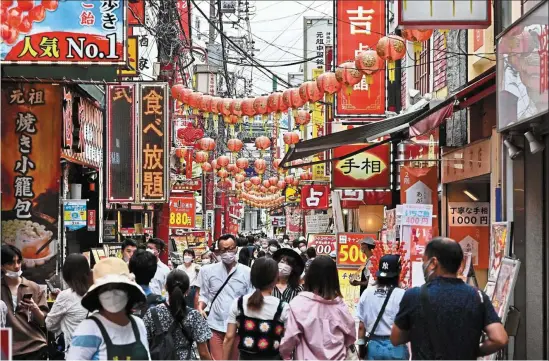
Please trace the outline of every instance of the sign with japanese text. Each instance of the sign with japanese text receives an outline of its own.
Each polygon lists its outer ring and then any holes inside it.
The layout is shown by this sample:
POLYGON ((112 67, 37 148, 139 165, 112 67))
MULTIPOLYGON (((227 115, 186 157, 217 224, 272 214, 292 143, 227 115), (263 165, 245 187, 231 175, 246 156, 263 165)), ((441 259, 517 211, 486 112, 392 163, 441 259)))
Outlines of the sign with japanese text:
POLYGON ((377 240, 377 235, 373 234, 353 233, 337 233, 337 266, 361 266, 365 265, 367 259, 365 254, 361 252, 360 243, 367 235, 377 240))
POLYGON ((191 179, 186 179, 178 180, 178 182, 173 185, 172 184, 171 192, 174 193, 184 193, 190 191, 198 191, 202 189, 202 180, 199 178, 189 178, 191 179))
POLYGON ((136 203, 135 156, 136 143, 135 126, 135 113, 136 89, 134 84, 112 84, 107 86, 106 102, 107 106, 107 163, 106 176, 107 184, 106 191, 108 203, 136 203))
POLYGON ((70 201, 64 201, 63 206, 64 215, 63 220, 64 226, 69 230, 77 230, 83 228, 87 226, 87 200, 72 200, 70 201))
MULTIPOLYGON (((332 173, 332 184, 333 188, 390 188, 391 182, 390 180, 391 168, 390 154, 391 148, 390 144, 382 144, 339 161, 334 162, 332 173)), ((341 157, 364 148, 369 144, 355 144, 342 146, 333 149, 333 158, 341 157)))
POLYGON ((127 57, 126 48, 126 8, 127 4, 125 0, 56 1, 43 1, 39 4, 29 0, 29 6, 22 7, 19 3, 5 6, 3 1, 2 10, 18 18, 20 24, 16 27, 13 21, 3 27, 0 59, 2 64, 67 64, 90 65, 125 65, 127 57))
POLYGON ((326 45, 332 45, 333 33, 333 22, 331 18, 311 17, 303 17, 304 25, 304 43, 305 59, 316 58, 304 63, 304 81, 315 80, 315 70, 319 69, 321 74, 325 69, 325 63, 324 54, 326 45))
POLYGON ((418 0, 398 0, 398 25, 407 28, 417 28, 421 29, 432 28, 459 29, 488 28, 491 23, 491 0, 470 0, 448 1, 418 0))
POLYGON ((441 176, 443 184, 479 176, 491 173, 491 139, 487 139, 466 145, 459 149, 454 150, 442 155, 442 161, 443 167, 441 171, 441 176))
POLYGON ((63 87, 36 83, 15 84, 2 83, 1 139, 0 146, 2 174, 1 181, 1 243, 13 245, 22 251, 24 266, 23 277, 42 284, 56 272, 58 244, 59 193, 61 174, 61 163, 63 87))
MULTIPOLYGON (((357 54, 361 51, 375 48, 378 40, 386 34, 386 1, 366 0, 338 0, 335 5, 336 13, 336 59, 335 63, 338 65, 350 60, 354 61, 357 54)), ((343 92, 337 95, 337 102, 335 116, 372 115, 385 115, 386 105, 386 78, 385 71, 381 70, 374 75, 372 84, 368 84, 364 76, 361 82, 353 87, 353 91, 349 96, 343 92)))
POLYGON ((117 74, 120 76, 130 77, 134 76, 138 74, 138 62, 139 56, 138 37, 134 36, 128 36, 127 41, 128 63, 126 67, 117 70, 117 74))
POLYGON ((430 204, 403 204, 402 211, 401 226, 431 226, 432 224, 433 206, 430 204))
POLYGON ((356 279, 360 280, 360 271, 357 267, 349 268, 338 268, 338 272, 340 288, 343 299, 349 311, 353 318, 357 318, 357 306, 359 302, 360 298, 360 287, 354 286, 350 284, 350 280, 356 279))
POLYGON ((170 207, 169 226, 175 228, 194 228, 196 219, 196 201, 194 197, 170 197, 169 203, 170 207))
POLYGON ((337 245, 337 240, 335 234, 327 234, 321 233, 315 234, 307 232, 307 247, 314 247, 316 251, 317 255, 328 255, 331 253, 336 251, 337 245))
POLYGON ((134 26, 132 29, 133 36, 137 38, 137 56, 133 63, 136 64, 138 73, 141 79, 146 81, 157 80, 157 75, 154 71, 153 61, 158 58, 158 43, 154 41, 154 37, 145 26, 134 26))
POLYGON ((400 172, 400 191, 401 203, 406 204, 427 204, 432 205, 433 213, 437 218, 433 218, 432 223, 434 237, 438 235, 438 178, 437 172, 438 168, 436 166, 424 168, 417 168, 406 166, 402 166, 400 172))
POLYGON ((322 209, 326 209, 329 207, 329 203, 330 187, 327 185, 305 185, 301 187, 301 208, 305 210, 322 209))
POLYGON ((286 225, 286 217, 284 216, 272 216, 271 219, 271 223, 273 227, 285 227, 286 225))
POLYGON ((168 109, 167 102, 169 96, 167 92, 166 84, 157 83, 155 84, 141 84, 139 96, 140 101, 139 122, 138 130, 139 134, 138 151, 138 156, 139 162, 138 171, 140 182, 139 198, 141 202, 164 202, 168 196, 169 168, 169 151, 168 144, 169 134, 167 118, 168 109))
POLYGON ((91 209, 86 212, 88 212, 87 217, 87 230, 90 231, 95 231, 97 223, 96 210, 91 210, 91 209))
POLYGON ((460 244, 464 252, 470 252, 472 255, 472 263, 476 269, 488 269, 489 264, 490 246, 490 202, 449 202, 447 215, 448 223, 448 236, 460 244))
POLYGON ((523 17, 515 24, 507 29, 497 41, 496 70, 497 79, 496 83, 497 99, 497 128, 499 132, 547 113, 549 108, 549 2, 523 2, 525 9, 528 3, 541 3, 538 7, 523 17))
POLYGON ((327 214, 317 214, 313 215, 305 215, 305 229, 306 233, 321 233, 328 232, 330 229, 331 217, 327 214))
MULTIPOLYGON (((312 113, 312 139, 314 139, 326 135, 325 116, 324 106, 317 102, 311 105, 312 113)), ((329 181, 329 178, 327 170, 329 167, 329 163, 321 163, 312 165, 312 171, 313 181, 329 181)), ((324 72, 323 67, 312 69, 312 79, 316 80, 318 76, 324 72)), ((321 152, 313 155, 313 162, 324 160, 326 157, 326 152, 321 152)))
POLYGON ((438 127, 424 134, 411 138, 410 141, 401 143, 398 148, 398 153, 399 159, 406 159, 406 161, 402 162, 402 166, 408 166, 414 168, 432 167, 437 165, 437 160, 439 157, 439 152, 440 148, 439 146, 440 132, 438 127))

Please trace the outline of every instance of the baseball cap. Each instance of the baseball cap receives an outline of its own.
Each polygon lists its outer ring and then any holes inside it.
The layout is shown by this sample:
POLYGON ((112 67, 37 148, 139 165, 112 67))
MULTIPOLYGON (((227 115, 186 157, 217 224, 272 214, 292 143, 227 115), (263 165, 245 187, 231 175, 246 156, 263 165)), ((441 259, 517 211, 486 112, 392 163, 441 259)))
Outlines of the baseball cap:
POLYGON ((337 255, 336 251, 332 251, 329 255, 329 256, 334 259, 338 256, 337 255))
POLYGON ((400 255, 386 255, 380 258, 379 264, 379 268, 376 274, 377 277, 384 278, 394 278, 399 276, 400 272, 400 255))
POLYGON ((373 237, 368 236, 363 239, 362 239, 360 243, 363 244, 372 245, 370 246, 375 246, 375 241, 373 237))

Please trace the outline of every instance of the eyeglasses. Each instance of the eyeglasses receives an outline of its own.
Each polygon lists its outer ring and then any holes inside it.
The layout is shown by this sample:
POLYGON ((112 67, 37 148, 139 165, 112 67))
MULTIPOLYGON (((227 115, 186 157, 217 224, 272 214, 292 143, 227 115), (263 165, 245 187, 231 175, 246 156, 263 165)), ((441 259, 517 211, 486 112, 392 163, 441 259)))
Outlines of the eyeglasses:
POLYGON ((226 249, 220 249, 219 252, 221 254, 227 253, 228 252, 235 253, 237 249, 236 245, 235 247, 226 249))

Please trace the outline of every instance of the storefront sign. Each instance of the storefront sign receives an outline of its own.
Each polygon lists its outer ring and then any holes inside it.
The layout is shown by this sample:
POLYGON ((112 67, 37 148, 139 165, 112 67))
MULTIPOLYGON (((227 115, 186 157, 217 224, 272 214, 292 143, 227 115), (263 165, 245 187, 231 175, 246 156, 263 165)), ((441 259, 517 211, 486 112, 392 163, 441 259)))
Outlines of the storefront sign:
POLYGON ((485 29, 491 25, 491 9, 492 5, 490 0, 464 0, 444 1, 422 0, 398 0, 398 25, 407 28, 416 28, 425 29, 429 28, 462 29, 478 28, 485 29))
POLYGON ((338 272, 340 287, 341 292, 344 300, 352 317, 356 319, 356 311, 360 298, 360 287, 351 285, 349 280, 356 279, 360 280, 360 271, 357 267, 351 268, 338 268, 338 272))
POLYGON ((497 124, 498 131, 501 131, 548 112, 549 104, 549 2, 541 2, 540 6, 524 17, 515 25, 507 30, 498 40, 496 57, 497 63, 497 124))
POLYGON ((307 235, 307 247, 314 247, 316 251, 317 255, 328 255, 331 253, 336 251, 337 245, 337 240, 335 234, 315 234, 308 232, 307 235))
MULTIPOLYGON (((386 33, 385 23, 386 15, 386 1, 345 0, 336 1, 336 32, 337 36, 336 49, 336 65, 341 64, 349 60, 354 60, 357 54, 361 51, 369 49, 375 49, 377 43, 381 36, 386 33)), ((373 84, 368 84, 364 76, 361 82, 354 86, 351 94, 347 95, 344 89, 337 95, 336 116, 370 115, 385 115, 386 103, 386 78, 385 71, 380 71, 373 75, 373 84)))
POLYGON ((317 58, 315 59, 304 63, 304 67, 305 81, 316 80, 315 71, 319 70, 320 75, 324 70, 324 57, 325 45, 332 45, 332 39, 333 23, 331 18, 308 17, 304 17, 304 47, 306 55, 306 58, 317 58))
POLYGON ((65 227, 69 230, 77 230, 83 228, 87 226, 87 213, 86 209, 87 205, 87 200, 73 200, 69 201, 64 201, 63 207, 64 213, 63 221, 65 227))
POLYGON ((293 207, 288 206, 285 207, 286 221, 286 230, 288 234, 295 237, 298 236, 303 235, 304 227, 304 220, 303 211, 298 207, 293 207))
MULTIPOLYGON (((326 134, 324 105, 317 102, 311 105, 312 111, 312 139, 324 136, 326 134)), ((327 175, 327 163, 321 163, 312 165, 312 171, 313 181, 329 181, 329 177, 327 175)), ((324 72, 322 64, 320 68, 312 69, 312 77, 315 81, 317 77, 324 72)), ((326 156, 326 152, 321 152, 313 155, 313 162, 324 160, 326 156)))
POLYGON ((431 226, 432 224, 433 206, 430 204, 403 204, 402 207, 402 211, 401 226, 431 226))
POLYGON ((490 248, 489 244, 490 232, 490 217, 489 213, 490 207, 490 203, 486 202, 448 202, 448 236, 458 242, 462 248, 464 252, 470 252, 472 255, 472 263, 476 269, 488 269, 490 248))
POLYGON ((128 62, 126 66, 117 70, 117 74, 120 76, 131 77, 138 75, 138 61, 139 57, 138 36, 128 36, 126 41, 127 45, 128 58, 128 62))
POLYGON ((468 145, 459 149, 447 153, 442 156, 442 160, 443 168, 441 172, 443 184, 471 178, 491 173, 491 139, 486 139, 468 145))
POLYGON ((196 202, 195 198, 191 197, 170 197, 170 207, 169 226, 173 228, 195 228, 196 214, 196 202))
POLYGON ((305 210, 311 210, 326 209, 329 207, 329 203, 330 187, 327 185, 305 185, 301 187, 301 208, 305 210))
POLYGON ((401 202, 404 204, 430 204, 433 208, 432 214, 436 216, 432 221, 432 232, 436 237, 438 234, 438 169, 436 166, 424 168, 417 168, 405 166, 400 169, 400 190, 401 202))
POLYGON ((139 164, 138 171, 140 182, 140 201, 146 203, 162 203, 167 199, 169 178, 169 154, 168 147, 169 131, 167 119, 167 115, 168 111, 167 102, 169 96, 166 90, 166 84, 156 83, 158 84, 141 84, 139 97, 140 101, 140 116, 138 130, 139 134, 138 153, 139 164))
POLYGON ((329 231, 330 224, 331 218, 328 214, 316 214, 314 215, 305 215, 305 229, 306 233, 321 233, 329 231))
POLYGON ((334 191, 340 194, 342 204, 342 208, 347 209, 356 209, 363 205, 388 205, 388 206, 392 204, 392 195, 391 191, 378 191, 359 189, 339 189, 334 191))
POLYGON ((87 217, 87 230, 90 231, 96 231, 97 218, 96 215, 96 210, 91 210, 91 209, 86 212, 88 212, 87 217))
POLYGON ((285 227, 286 225, 286 217, 284 216, 272 216, 271 219, 271 223, 273 227, 285 227))
POLYGON ((413 137, 409 141, 401 143, 398 148, 398 155, 399 159, 406 159, 407 161, 403 162, 402 165, 414 168, 432 167, 437 166, 436 158, 437 160, 439 157, 439 127, 424 134, 413 137))
POLYGON ((2 83, 1 139, 0 146, 2 171, 1 194, 1 243, 13 245, 20 249, 23 255, 24 269, 23 277, 42 284, 56 272, 58 241, 59 193, 61 174, 61 165, 60 161, 62 138, 62 116, 63 88, 58 86, 35 83, 16 84, 2 83), (37 252, 44 244, 49 245, 37 252))
POLYGON ((126 8, 127 2, 123 0, 99 1, 87 1, 49 1, 34 5, 28 12, 26 16, 21 15, 22 11, 15 5, 2 6, 2 10, 10 14, 12 10, 24 18, 18 28, 6 27, 6 31, 2 33, 3 40, 0 53, 1 64, 66 64, 89 65, 126 65, 126 8), (25 35, 19 36, 20 32, 25 35))
POLYGON ((365 254, 361 252, 360 243, 365 237, 369 236, 376 239, 377 235, 373 234, 351 233, 337 233, 337 245, 338 251, 337 263, 338 267, 342 266, 346 267, 351 266, 361 266, 365 265, 367 259, 365 254))
MULTIPOLYGON (((391 184, 390 177, 391 171, 390 152, 391 148, 390 144, 382 144, 368 150, 347 158, 335 162, 333 167, 332 176, 332 184, 333 188, 382 188, 389 189, 391 184)), ((338 147, 333 150, 333 156, 334 158, 346 155, 366 147, 369 144, 356 144, 354 145, 347 145, 338 147)))
POLYGON ((107 184, 106 191, 108 203, 132 203, 136 201, 135 192, 136 185, 135 174, 135 160, 134 151, 136 146, 135 125, 135 85, 131 84, 115 84, 107 86, 107 163, 106 176, 107 184))
POLYGON ((171 193, 182 193, 190 191, 198 191, 202 189, 202 180, 198 178, 194 178, 190 179, 186 179, 180 180, 175 184, 172 187, 171 193))

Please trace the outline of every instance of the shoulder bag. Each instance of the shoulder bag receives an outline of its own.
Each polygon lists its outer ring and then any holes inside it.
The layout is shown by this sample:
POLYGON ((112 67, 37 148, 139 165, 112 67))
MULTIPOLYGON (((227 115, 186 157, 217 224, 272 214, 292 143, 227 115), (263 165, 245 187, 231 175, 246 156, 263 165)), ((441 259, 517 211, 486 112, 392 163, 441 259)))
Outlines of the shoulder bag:
POLYGON ((395 287, 391 287, 388 292, 383 304, 382 307, 379 312, 376 320, 372 328, 371 332, 366 331, 365 338, 365 346, 366 348, 368 344, 372 335, 374 335, 374 333, 383 315, 392 293, 395 287))
MULTIPOLYGON (((217 292, 214 297, 212 301, 209 305, 209 309, 211 310, 214 303, 217 298, 233 275, 236 273, 236 268, 228 277, 217 292)), ((209 311, 205 313, 208 315, 209 315, 209 311)))

